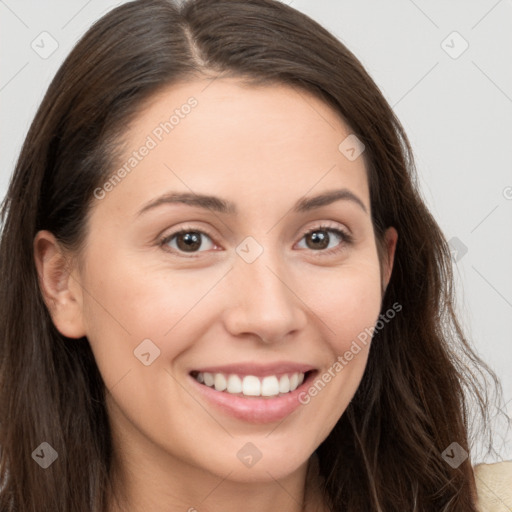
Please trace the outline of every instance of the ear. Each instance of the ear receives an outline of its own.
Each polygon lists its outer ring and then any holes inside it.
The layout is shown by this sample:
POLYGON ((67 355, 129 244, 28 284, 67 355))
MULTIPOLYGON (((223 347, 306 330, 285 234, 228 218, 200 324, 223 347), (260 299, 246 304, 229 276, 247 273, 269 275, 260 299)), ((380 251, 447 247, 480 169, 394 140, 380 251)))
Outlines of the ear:
POLYGON ((398 237, 398 233, 394 227, 388 227, 384 235, 384 262, 382 270, 383 292, 387 287, 391 277, 393 267, 396 248, 398 237))
POLYGON ((80 338, 86 335, 83 320, 83 297, 81 285, 71 266, 72 260, 61 247, 53 234, 48 231, 39 231, 34 239, 34 255, 39 281, 40 289, 55 326, 62 335, 71 338, 80 338))

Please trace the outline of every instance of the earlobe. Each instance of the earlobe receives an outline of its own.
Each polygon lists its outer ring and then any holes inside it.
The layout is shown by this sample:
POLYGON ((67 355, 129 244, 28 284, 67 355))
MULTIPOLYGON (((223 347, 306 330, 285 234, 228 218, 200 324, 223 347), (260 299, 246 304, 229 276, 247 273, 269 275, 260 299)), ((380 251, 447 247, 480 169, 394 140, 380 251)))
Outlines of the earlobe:
POLYGON ((79 282, 72 273, 71 259, 64 252, 53 234, 48 231, 39 231, 34 239, 34 255, 38 276, 40 289, 55 326, 60 333, 69 338, 80 338, 85 336, 82 305, 82 289, 79 282))

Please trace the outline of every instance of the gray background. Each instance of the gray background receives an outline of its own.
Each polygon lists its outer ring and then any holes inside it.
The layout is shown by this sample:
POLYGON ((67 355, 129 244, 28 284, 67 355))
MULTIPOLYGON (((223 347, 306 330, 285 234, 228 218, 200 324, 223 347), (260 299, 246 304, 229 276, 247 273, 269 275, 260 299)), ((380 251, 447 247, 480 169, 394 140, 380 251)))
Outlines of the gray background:
MULTIPOLYGON (((288 4, 316 19, 351 49, 370 73, 401 120, 413 146, 424 198, 453 246, 458 300, 457 306, 462 322, 479 353, 501 377, 505 394, 502 409, 512 415, 512 176, 512 0, 451 1, 389 0, 285 0, 288 4)), ((1 52, 0 97, 2 151, 0 155, 0 196, 3 197, 26 131, 52 77, 77 40, 97 18, 122 1, 110 0, 0 0, 0 30, 1 52)), ((499 456, 490 459, 512 458, 512 435, 496 424, 496 446, 499 456)))

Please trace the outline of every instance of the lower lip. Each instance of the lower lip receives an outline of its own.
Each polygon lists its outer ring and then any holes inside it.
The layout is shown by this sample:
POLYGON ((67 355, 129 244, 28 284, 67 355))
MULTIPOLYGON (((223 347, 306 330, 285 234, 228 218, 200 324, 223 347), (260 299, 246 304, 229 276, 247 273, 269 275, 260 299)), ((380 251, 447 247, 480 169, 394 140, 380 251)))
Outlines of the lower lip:
POLYGON ((203 397, 224 413, 231 416, 244 421, 254 423, 270 423, 282 420, 288 416, 300 406, 299 395, 308 387, 311 380, 316 372, 309 372, 302 384, 295 390, 281 396, 261 398, 259 397, 243 397, 231 394, 224 391, 221 392, 200 383, 194 377, 189 376, 203 397))

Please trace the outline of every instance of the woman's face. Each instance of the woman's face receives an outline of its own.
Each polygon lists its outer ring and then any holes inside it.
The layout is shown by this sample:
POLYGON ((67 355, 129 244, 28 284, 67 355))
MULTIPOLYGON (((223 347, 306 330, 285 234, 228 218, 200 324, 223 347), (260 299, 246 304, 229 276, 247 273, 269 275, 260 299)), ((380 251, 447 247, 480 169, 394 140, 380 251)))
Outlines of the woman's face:
MULTIPOLYGON (((239 481, 260 481, 287 476, 304 464, 338 421, 359 385, 370 348, 357 337, 376 324, 381 306, 381 283, 388 283, 390 264, 381 276, 370 211, 369 190, 363 157, 348 130, 332 109, 314 97, 285 86, 244 87, 237 79, 184 82, 156 95, 130 126, 118 176, 96 191, 90 218, 82 270, 76 269, 77 322, 83 327, 108 390, 107 404, 115 439, 127 461, 150 460, 161 467, 180 467, 184 472, 194 469, 239 481)), ((396 232, 388 230, 388 252, 392 261, 396 232)))

